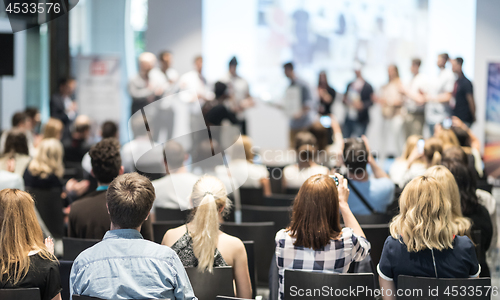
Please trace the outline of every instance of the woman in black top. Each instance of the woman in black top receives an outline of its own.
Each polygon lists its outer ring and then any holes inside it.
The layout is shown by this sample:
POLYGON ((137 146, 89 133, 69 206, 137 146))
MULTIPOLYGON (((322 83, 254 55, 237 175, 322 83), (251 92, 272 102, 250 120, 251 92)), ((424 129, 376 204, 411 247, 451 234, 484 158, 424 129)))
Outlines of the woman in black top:
POLYGON ((335 100, 336 96, 336 92, 328 83, 327 76, 325 71, 321 71, 319 74, 318 85, 318 93, 320 102, 319 111, 319 115, 331 115, 331 107, 335 100))
POLYGON ((62 287, 57 260, 53 254, 53 241, 47 238, 44 243, 42 231, 38 223, 34 207, 34 201, 28 193, 15 189, 5 189, 0 192, 0 289, 23 288, 39 288, 42 300, 60 300, 62 287))
POLYGON ((62 160, 63 158, 63 147, 60 141, 54 138, 49 138, 41 141, 38 147, 38 151, 35 157, 29 164, 24 174, 25 187, 28 187, 44 189, 58 188, 62 188, 62 184, 61 180, 64 173, 64 168, 62 160))

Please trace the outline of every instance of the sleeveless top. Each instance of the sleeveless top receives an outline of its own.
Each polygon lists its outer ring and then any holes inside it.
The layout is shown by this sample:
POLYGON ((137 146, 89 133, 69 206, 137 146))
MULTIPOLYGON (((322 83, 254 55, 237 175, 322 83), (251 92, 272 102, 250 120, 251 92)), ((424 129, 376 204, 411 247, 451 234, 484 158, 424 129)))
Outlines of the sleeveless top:
MULTIPOLYGON (((184 267, 198 267, 198 259, 195 257, 193 249, 193 241, 187 229, 187 224, 186 226, 186 233, 180 238, 172 245, 171 249, 175 251, 179 257, 184 267)), ((228 266, 228 265, 223 258, 219 250, 216 247, 214 255, 214 267, 228 266)))

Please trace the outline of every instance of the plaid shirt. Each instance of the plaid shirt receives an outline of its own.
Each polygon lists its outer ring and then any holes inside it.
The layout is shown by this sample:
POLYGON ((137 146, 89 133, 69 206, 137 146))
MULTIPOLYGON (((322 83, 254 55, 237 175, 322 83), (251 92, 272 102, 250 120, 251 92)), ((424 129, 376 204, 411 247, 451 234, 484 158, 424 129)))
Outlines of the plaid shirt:
POLYGON ((280 230, 276 235, 276 258, 279 271, 279 300, 283 299, 284 295, 284 269, 302 270, 315 272, 336 273, 346 273, 352 261, 361 261, 369 254, 371 246, 369 242, 363 237, 354 234, 352 228, 343 228, 341 237, 337 240, 332 239, 330 243, 321 249, 316 251, 310 248, 305 248, 301 246, 294 246, 295 238, 292 238, 285 229, 280 230))

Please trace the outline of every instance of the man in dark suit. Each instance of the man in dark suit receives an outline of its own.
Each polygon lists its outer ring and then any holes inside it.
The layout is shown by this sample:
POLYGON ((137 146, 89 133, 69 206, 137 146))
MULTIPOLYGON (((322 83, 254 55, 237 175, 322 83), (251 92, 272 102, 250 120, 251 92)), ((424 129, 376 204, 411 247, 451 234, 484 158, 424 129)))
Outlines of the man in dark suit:
MULTIPOLYGON (((120 150, 120 146, 118 142, 115 138, 106 138, 92 147, 89 153, 91 158, 92 170, 92 175, 98 180, 98 186, 96 190, 85 197, 73 203, 71 207, 69 218, 69 237, 91 239, 102 239, 105 234, 110 228, 111 223, 106 204, 106 192, 109 184, 119 175, 124 174, 124 169, 121 163, 120 150)), ((148 218, 141 228, 141 233, 145 239, 153 240, 152 223, 148 218)))
POLYGON ((70 126, 76 117, 77 107, 76 103, 73 99, 74 94, 76 87, 76 80, 73 78, 64 78, 59 81, 58 87, 58 91, 51 96, 50 103, 50 116, 57 119, 61 120, 64 125, 63 140, 70 137, 70 126))

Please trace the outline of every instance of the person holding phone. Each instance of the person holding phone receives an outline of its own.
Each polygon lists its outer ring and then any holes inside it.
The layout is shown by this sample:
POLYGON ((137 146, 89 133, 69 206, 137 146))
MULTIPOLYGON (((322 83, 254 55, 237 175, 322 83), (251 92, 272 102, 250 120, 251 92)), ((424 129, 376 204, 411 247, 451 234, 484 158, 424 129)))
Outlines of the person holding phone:
POLYGON ((361 261, 370 253, 371 245, 367 240, 363 231, 350 209, 348 204, 349 192, 347 179, 338 173, 334 175, 339 182, 338 186, 330 176, 317 174, 309 177, 301 187, 293 204, 291 221, 288 227, 279 231, 276 235, 276 259, 279 275, 279 300, 283 299, 284 293, 284 269, 290 269, 316 272, 341 273, 346 273, 351 263, 361 261), (345 226, 341 229, 340 220, 341 213, 345 226), (323 261, 321 268, 317 268, 317 261, 323 261))

